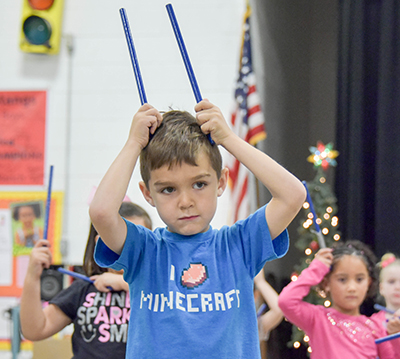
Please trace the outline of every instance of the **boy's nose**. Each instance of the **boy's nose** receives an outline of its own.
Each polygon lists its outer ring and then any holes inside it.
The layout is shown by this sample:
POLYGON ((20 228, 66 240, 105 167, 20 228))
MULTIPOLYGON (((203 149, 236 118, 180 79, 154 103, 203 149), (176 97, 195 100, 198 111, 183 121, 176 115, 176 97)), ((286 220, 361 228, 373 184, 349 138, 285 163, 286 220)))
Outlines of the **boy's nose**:
POLYGON ((193 206, 193 201, 190 195, 186 192, 182 192, 180 195, 179 200, 179 206, 182 208, 188 208, 192 206, 193 206))

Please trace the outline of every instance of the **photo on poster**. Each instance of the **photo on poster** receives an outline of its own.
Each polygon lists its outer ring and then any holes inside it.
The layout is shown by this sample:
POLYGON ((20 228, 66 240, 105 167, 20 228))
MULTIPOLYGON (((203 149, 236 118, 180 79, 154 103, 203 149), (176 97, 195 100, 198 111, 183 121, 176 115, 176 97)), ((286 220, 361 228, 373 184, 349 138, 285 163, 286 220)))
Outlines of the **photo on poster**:
POLYGON ((29 254, 37 241, 43 237, 44 219, 44 205, 43 201, 34 201, 30 202, 20 202, 10 203, 10 207, 12 214, 13 251, 13 255, 24 255, 29 254))

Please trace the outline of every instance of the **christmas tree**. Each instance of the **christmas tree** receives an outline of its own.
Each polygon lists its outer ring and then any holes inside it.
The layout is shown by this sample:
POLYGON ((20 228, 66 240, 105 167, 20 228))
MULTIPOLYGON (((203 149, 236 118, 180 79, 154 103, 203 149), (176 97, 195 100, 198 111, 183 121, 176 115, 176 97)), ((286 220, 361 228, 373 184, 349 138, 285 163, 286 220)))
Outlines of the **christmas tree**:
MULTIPOLYGON (((296 242, 296 247, 304 254, 300 259, 300 263, 294 266, 295 271, 292 275, 290 280, 295 281, 302 270, 310 264, 315 254, 320 249, 321 238, 327 247, 332 247, 334 243, 340 240, 341 236, 338 230, 337 204, 337 200, 326 178, 327 172, 330 167, 336 166, 335 158, 338 156, 338 152, 334 150, 331 143, 325 145, 321 142, 318 142, 316 147, 309 147, 311 155, 306 159, 313 164, 317 174, 311 182, 304 182, 308 192, 308 200, 303 205, 303 209, 300 214, 301 217, 298 232, 299 236, 296 242)), ((304 345, 308 347, 308 353, 313 349, 308 346, 309 339, 305 333, 296 326, 293 326, 291 340, 287 345, 297 349, 304 345)), ((323 291, 315 287, 304 300, 310 303, 328 306, 332 305, 323 291)))

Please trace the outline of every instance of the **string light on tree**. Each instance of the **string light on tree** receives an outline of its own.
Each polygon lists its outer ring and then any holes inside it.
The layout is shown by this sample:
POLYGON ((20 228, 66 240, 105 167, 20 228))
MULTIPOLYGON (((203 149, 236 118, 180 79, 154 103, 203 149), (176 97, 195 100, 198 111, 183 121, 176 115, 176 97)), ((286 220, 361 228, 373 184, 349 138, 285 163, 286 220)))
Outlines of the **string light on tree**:
MULTIPOLYGON (((340 240, 341 235, 338 229, 339 225, 339 219, 337 215, 337 201, 329 182, 329 169, 337 165, 336 159, 339 154, 333 147, 332 142, 326 145, 322 142, 318 141, 316 146, 309 147, 311 154, 307 159, 312 164, 316 174, 312 181, 306 182, 316 216, 314 217, 310 210, 310 205, 307 201, 303 205, 303 209, 300 214, 300 224, 298 228, 298 233, 299 237, 295 243, 301 254, 299 259, 300 263, 296 265, 291 277, 292 281, 296 280, 301 271, 309 265, 313 259, 315 254, 319 249, 319 244, 315 229, 314 221, 318 224, 325 242, 328 247, 332 247, 335 243, 340 240)), ((305 333, 293 325, 291 341, 287 344, 291 347, 298 349, 303 346, 307 347, 307 350, 310 354, 309 339, 305 333)), ((304 300, 310 303, 315 304, 330 306, 331 303, 325 292, 319 288, 315 288, 315 290, 311 290, 309 294, 304 300)))

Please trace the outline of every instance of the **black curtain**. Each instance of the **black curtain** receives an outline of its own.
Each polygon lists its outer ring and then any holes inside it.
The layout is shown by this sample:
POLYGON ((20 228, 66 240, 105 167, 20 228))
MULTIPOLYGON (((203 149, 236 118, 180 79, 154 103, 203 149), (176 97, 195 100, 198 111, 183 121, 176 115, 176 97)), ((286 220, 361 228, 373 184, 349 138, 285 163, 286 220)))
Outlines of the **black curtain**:
POLYGON ((336 136, 336 147, 340 153, 336 170, 335 189, 339 207, 340 228, 344 239, 357 238, 370 245, 379 257, 388 250, 400 255, 400 2, 396 0, 339 0, 339 19, 338 106, 336 136))

